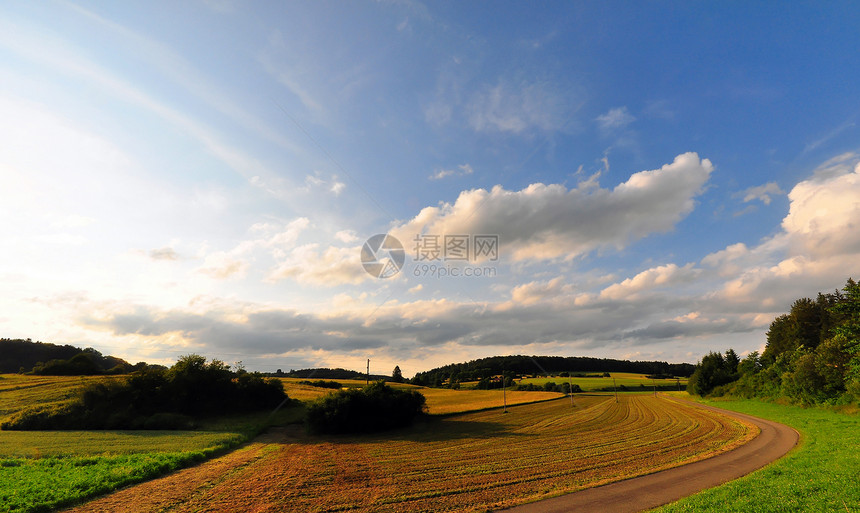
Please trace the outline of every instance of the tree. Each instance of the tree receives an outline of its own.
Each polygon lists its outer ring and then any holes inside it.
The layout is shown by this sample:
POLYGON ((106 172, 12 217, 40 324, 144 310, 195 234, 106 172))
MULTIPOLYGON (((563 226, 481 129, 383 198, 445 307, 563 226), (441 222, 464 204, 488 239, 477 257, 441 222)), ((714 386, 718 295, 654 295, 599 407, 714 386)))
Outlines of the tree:
POLYGON ((797 348, 796 342, 793 337, 793 320, 789 314, 784 314, 775 318, 772 322, 767 333, 767 343, 762 357, 771 363, 775 361, 778 356, 783 353, 797 348))
POLYGON ((818 346, 821 340, 822 311, 817 303, 811 299, 807 298, 802 298, 795 301, 791 309, 791 315, 793 323, 793 334, 798 346, 802 345, 808 348, 814 348, 818 346))
POLYGON ((703 358, 690 378, 688 384, 688 391, 694 394, 703 396, 708 394, 716 387, 727 384, 737 379, 737 355, 732 349, 725 352, 731 361, 727 361, 726 357, 719 353, 711 352, 703 358))
POLYGON ((740 362, 740 358, 734 350, 730 348, 725 353, 725 367, 726 371, 730 374, 736 374, 738 371, 738 366, 740 362))
POLYGON ((310 404, 307 410, 306 421, 309 431, 317 433, 365 433, 407 426, 424 413, 425 397, 416 390, 403 390, 391 388, 380 380, 360 389, 344 389, 325 396, 310 404))
POLYGON ((401 383, 404 381, 401 370, 400 370, 399 366, 395 366, 395 367, 392 374, 392 380, 397 383, 401 383))

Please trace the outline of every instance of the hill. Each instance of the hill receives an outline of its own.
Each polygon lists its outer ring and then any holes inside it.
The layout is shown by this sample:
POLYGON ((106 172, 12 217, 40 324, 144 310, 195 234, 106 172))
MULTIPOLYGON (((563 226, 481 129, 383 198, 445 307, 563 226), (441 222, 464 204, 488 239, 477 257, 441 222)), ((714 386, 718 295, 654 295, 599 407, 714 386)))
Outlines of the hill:
POLYGON ((30 339, 11 339, 1 338, 0 343, 0 373, 17 373, 22 370, 28 372, 41 363, 47 363, 53 360, 70 360, 83 353, 94 364, 93 369, 96 373, 110 370, 116 368, 118 364, 123 367, 130 367, 127 361, 111 356, 105 356, 91 348, 83 349, 69 345, 58 345, 38 341, 34 342, 30 339))
POLYGON ((474 381, 502 374, 531 375, 557 374, 563 372, 622 372, 655 375, 688 377, 696 370, 694 365, 685 363, 677 364, 655 361, 636 361, 583 357, 539 356, 515 355, 517 356, 498 356, 479 359, 463 363, 451 364, 426 371, 417 373, 411 381, 414 385, 437 386, 448 381, 474 381))

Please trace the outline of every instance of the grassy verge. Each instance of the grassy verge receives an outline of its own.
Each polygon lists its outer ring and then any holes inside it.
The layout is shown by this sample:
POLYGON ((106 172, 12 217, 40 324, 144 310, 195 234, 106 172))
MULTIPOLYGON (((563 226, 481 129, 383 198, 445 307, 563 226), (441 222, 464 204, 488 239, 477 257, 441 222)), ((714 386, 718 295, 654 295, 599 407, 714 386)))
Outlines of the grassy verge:
POLYGON ((860 512, 860 417, 821 408, 804 408, 750 400, 713 401, 701 400, 706 404, 771 420, 791 426, 801 433, 800 446, 778 461, 754 473, 716 488, 711 489, 656 510, 661 513, 715 511, 730 512, 839 511, 860 512))

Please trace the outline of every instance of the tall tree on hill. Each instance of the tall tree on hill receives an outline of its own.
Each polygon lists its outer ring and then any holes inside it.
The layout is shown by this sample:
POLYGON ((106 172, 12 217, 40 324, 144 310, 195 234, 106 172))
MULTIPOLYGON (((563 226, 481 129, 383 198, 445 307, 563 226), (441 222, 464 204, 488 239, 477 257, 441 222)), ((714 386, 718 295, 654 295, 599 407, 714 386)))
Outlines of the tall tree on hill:
POLYGON ((399 366, 395 366, 395 367, 392 374, 392 380, 397 383, 401 383, 404 381, 401 370, 399 366))

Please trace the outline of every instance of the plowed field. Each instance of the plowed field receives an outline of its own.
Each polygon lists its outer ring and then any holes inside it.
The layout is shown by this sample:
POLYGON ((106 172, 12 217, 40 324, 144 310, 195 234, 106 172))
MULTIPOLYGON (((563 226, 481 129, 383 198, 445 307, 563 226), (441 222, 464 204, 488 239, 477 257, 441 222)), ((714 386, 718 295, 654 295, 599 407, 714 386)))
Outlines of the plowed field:
POLYGON ((370 437, 317 438, 304 435, 299 428, 275 432, 237 452, 163 478, 123 490, 80 507, 79 511, 398 511, 480 511, 512 505, 648 473, 716 455, 754 438, 758 429, 716 412, 706 411, 653 395, 622 395, 618 404, 611 395, 577 396, 575 408, 567 399, 512 407, 506 415, 497 409, 434 420, 411 429, 370 437))

